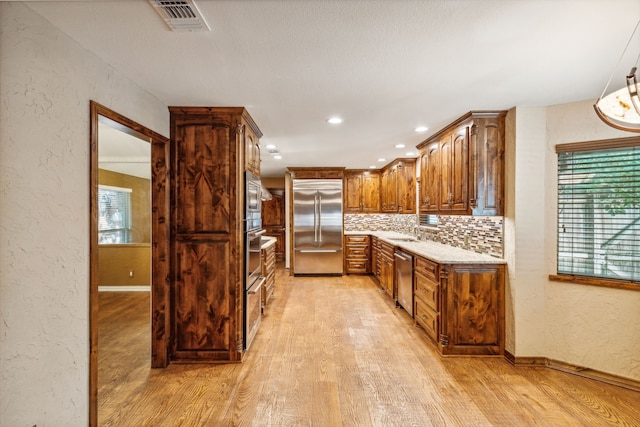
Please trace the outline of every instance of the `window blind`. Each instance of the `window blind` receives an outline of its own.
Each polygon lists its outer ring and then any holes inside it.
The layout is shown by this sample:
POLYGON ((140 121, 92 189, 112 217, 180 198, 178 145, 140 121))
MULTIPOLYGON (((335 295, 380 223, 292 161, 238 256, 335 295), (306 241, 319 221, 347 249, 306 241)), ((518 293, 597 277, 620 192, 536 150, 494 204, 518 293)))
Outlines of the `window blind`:
POLYGON ((99 219, 98 223, 99 239, 99 244, 106 244, 131 243, 131 197, 132 189, 100 185, 98 189, 98 201, 99 219))
POLYGON ((558 245, 557 256, 558 274, 565 274, 623 280, 636 282, 640 281, 640 146, 596 150, 591 147, 587 150, 558 152, 558 245))

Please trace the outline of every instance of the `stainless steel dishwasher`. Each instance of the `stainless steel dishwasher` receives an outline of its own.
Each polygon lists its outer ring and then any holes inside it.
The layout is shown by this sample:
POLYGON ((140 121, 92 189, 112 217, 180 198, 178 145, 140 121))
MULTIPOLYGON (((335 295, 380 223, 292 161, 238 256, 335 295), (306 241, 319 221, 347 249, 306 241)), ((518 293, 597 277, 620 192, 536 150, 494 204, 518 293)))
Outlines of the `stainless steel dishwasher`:
POLYGON ((395 254, 395 272, 397 288, 397 301, 413 318, 413 256, 396 248, 395 254))

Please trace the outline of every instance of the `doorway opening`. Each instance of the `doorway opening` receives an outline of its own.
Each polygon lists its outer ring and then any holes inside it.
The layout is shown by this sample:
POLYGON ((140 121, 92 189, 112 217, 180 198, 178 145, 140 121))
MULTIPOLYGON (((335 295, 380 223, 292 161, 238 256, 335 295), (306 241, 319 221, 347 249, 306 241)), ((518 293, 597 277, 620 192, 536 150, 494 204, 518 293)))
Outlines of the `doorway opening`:
POLYGON ((89 416, 90 426, 97 426, 98 416, 99 308, 99 289, 114 290, 124 285, 129 290, 150 290, 145 307, 150 308, 148 320, 151 326, 150 343, 151 367, 166 367, 169 363, 167 348, 169 330, 168 326, 169 280, 169 224, 170 204, 168 186, 169 139, 91 100, 90 107, 90 304, 89 416))

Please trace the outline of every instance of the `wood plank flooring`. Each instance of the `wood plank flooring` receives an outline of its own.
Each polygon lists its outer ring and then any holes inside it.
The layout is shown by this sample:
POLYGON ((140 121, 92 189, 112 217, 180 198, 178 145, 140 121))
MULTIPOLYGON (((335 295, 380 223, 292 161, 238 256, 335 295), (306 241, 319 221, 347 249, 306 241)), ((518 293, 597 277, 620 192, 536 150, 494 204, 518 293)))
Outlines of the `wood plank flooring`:
POLYGON ((100 294, 99 327, 98 418, 101 426, 510 426, 640 426, 640 393, 551 369, 514 367, 501 358, 441 358, 404 311, 396 307, 368 276, 293 278, 279 266, 276 279, 276 291, 252 347, 241 364, 173 364, 165 369, 150 369, 149 294, 141 292, 100 294))

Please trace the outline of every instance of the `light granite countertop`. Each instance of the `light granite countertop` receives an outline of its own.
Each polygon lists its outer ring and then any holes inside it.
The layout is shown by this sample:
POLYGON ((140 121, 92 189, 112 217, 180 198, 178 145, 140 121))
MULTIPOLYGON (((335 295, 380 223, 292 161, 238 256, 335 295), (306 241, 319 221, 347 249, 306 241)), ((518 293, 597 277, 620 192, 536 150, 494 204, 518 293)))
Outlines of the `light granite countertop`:
POLYGON ((507 264, 504 259, 491 256, 431 241, 421 241, 412 236, 396 232, 384 231, 345 231, 344 235, 368 235, 375 236, 384 241, 395 246, 438 263, 445 264, 507 264), (399 239, 414 239, 411 241, 397 240, 399 239))

